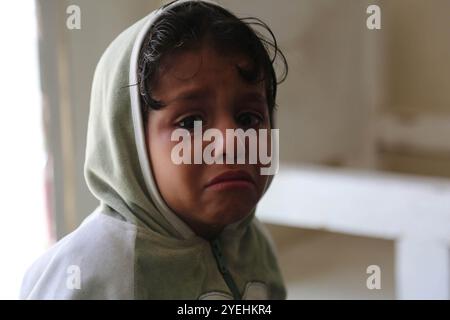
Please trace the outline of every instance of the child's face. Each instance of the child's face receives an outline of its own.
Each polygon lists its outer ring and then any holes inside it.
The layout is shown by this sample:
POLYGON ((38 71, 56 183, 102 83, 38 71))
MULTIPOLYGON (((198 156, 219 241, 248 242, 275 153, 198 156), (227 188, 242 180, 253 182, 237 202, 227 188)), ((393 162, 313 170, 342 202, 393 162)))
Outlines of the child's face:
MULTIPOLYGON (((162 68, 152 94, 155 99, 163 102, 166 106, 160 110, 150 112, 147 125, 146 138, 153 173, 160 192, 169 207, 199 235, 208 238, 214 236, 226 226, 246 216, 256 205, 262 195, 268 177, 260 174, 261 164, 248 164, 248 157, 245 164, 174 164, 171 159, 172 148, 180 142, 171 140, 172 131, 181 127, 189 129, 193 126, 193 121, 202 121, 203 129, 215 128, 220 129, 227 145, 225 130, 243 128, 270 129, 269 114, 263 81, 256 84, 250 84, 243 80, 236 69, 236 65, 245 66, 247 62, 246 58, 236 55, 224 56, 218 54, 216 50, 208 46, 203 46, 199 49, 180 52, 166 57, 161 64, 162 68), (206 186, 212 179, 229 170, 243 170, 251 176, 253 183, 241 184, 229 184, 224 187, 206 186)), ((220 149, 225 158, 226 149, 220 149)), ((203 142, 203 148, 211 143, 203 142)), ((248 154, 248 143, 245 150, 248 154)))

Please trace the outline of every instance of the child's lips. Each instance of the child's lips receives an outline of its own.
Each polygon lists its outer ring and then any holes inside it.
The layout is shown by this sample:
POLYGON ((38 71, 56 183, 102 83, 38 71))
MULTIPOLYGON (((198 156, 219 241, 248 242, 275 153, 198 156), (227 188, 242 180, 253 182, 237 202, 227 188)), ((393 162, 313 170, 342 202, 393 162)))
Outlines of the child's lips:
POLYGON ((241 170, 230 170, 218 175, 212 179, 206 184, 205 188, 223 189, 234 188, 252 188, 257 187, 251 175, 245 171, 241 170))

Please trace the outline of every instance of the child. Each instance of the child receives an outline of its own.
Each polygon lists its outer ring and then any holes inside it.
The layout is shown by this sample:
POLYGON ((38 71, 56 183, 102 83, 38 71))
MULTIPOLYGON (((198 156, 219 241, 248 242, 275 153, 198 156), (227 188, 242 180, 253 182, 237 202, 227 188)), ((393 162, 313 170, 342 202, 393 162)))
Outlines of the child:
MULTIPOLYGON (((129 28, 116 38, 103 55, 96 69, 92 91, 85 166, 85 177, 90 190, 100 201, 99 207, 73 232, 58 242, 33 265, 24 278, 20 297, 30 299, 284 299, 286 294, 279 268, 268 236, 254 216, 257 203, 272 180, 260 173, 261 163, 176 164, 173 160, 173 151, 178 142, 172 139, 175 129, 185 129, 194 140, 193 128, 200 123, 202 129, 213 128, 225 133, 226 129, 272 129, 277 82, 267 46, 271 46, 287 63, 275 44, 257 35, 244 20, 240 20, 223 8, 209 1, 181 0, 163 6, 129 28)), ((214 158, 229 157, 228 140, 214 151, 214 158)), ((264 27, 258 20, 251 20, 264 27)))

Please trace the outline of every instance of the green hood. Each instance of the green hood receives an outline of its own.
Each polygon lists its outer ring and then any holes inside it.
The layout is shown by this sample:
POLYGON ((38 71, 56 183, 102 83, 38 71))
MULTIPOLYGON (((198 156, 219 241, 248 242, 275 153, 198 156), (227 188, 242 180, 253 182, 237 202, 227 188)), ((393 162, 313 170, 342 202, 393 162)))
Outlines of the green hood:
MULTIPOLYGON (((92 193, 105 205, 121 213, 126 219, 135 223, 141 223, 163 234, 183 239, 195 236, 188 226, 172 212, 165 203, 157 189, 151 170, 145 145, 144 130, 137 81, 138 83, 138 57, 144 37, 161 10, 156 10, 147 17, 139 21, 116 38, 103 55, 97 67, 93 83, 86 153, 85 172, 86 181, 92 193)), ((254 212, 242 221, 228 227, 226 231, 243 227, 250 222, 254 212)))
POLYGON ((85 165, 85 176, 89 189, 100 202, 98 209, 88 217, 78 229, 60 241, 33 265, 25 278, 21 296, 25 298, 89 298, 164 299, 230 298, 235 297, 285 299, 285 290, 270 240, 255 217, 255 211, 237 223, 227 226, 214 243, 197 236, 165 203, 155 185, 145 145, 144 130, 137 81, 137 62, 143 39, 164 7, 153 12, 123 32, 110 44, 97 65, 92 87, 85 165), (82 277, 79 289, 67 289, 65 267, 78 266, 82 277))

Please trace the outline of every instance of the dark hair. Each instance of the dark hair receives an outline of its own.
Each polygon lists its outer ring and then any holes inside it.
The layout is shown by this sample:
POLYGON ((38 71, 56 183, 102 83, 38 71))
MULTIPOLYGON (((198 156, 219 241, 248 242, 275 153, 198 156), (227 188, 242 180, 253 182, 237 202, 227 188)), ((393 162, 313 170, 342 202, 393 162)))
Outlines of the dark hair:
MULTIPOLYGON (((149 108, 155 110, 161 109, 165 105, 160 101, 155 100, 151 95, 151 85, 156 79, 161 60, 167 53, 188 49, 200 44, 206 39, 211 41, 211 45, 222 52, 243 54, 252 61, 249 69, 236 66, 241 77, 247 82, 254 83, 265 81, 267 101, 270 117, 272 122, 273 111, 276 107, 276 97, 277 85, 286 79, 288 71, 288 65, 285 57, 279 48, 274 35, 268 26, 261 20, 253 17, 239 18, 228 11, 216 5, 199 1, 189 1, 180 4, 170 9, 166 9, 156 21, 149 31, 145 39, 140 53, 138 66, 139 72, 138 83, 141 97, 144 119, 147 119, 149 108), (277 57, 281 57, 284 68, 283 77, 278 82, 274 66, 277 57), (271 41, 251 27, 256 26, 266 30, 271 37, 271 41)), ((170 5, 173 1, 162 8, 170 5)))

